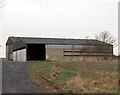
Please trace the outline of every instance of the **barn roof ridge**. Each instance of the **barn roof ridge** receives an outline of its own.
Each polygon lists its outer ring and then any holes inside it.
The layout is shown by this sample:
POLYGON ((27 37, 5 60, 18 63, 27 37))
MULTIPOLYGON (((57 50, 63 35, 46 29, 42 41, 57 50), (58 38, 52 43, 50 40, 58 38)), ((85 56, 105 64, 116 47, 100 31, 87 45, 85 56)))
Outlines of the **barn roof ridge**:
POLYGON ((41 43, 50 44, 75 44, 73 45, 78 44, 82 44, 86 43, 91 44, 106 44, 110 45, 112 44, 105 43, 101 41, 94 39, 82 39, 68 38, 52 38, 38 37, 19 37, 12 36, 9 38, 12 38, 17 41, 18 38, 19 38, 26 43, 35 43, 39 44, 37 43, 43 44, 41 43))
POLYGON ((24 38, 28 39, 26 38, 31 39, 54 39, 67 40, 91 40, 98 41, 95 39, 87 39, 83 38, 85 39, 73 38, 55 38, 43 37, 23 37, 17 36, 19 37, 11 36, 9 37, 12 38, 24 38))

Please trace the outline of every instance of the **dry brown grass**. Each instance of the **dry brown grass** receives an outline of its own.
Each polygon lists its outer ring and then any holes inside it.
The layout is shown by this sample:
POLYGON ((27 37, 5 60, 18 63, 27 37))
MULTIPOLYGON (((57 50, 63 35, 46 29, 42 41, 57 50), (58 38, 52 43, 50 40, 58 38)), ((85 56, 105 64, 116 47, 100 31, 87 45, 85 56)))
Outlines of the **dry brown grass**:
POLYGON ((87 93, 114 93, 118 92, 118 72, 109 71, 101 70, 103 71, 94 69, 81 68, 76 76, 72 77, 70 81, 69 80, 67 84, 68 88, 69 88, 75 93, 82 93, 80 92, 87 93))
POLYGON ((76 76, 70 79, 72 80, 68 81, 67 85, 69 89, 71 89, 73 93, 77 93, 75 92, 79 93, 87 90, 84 88, 84 86, 86 83, 85 84, 86 81, 82 79, 80 75, 78 75, 76 76))
POLYGON ((58 61, 61 62, 59 61, 66 62, 109 62, 107 63, 112 62, 118 62, 118 58, 108 58, 108 60, 103 60, 105 59, 98 57, 100 58, 94 57, 77 57, 79 58, 74 57, 72 60, 72 58, 68 58, 64 57, 66 58, 60 60, 56 60, 58 61))

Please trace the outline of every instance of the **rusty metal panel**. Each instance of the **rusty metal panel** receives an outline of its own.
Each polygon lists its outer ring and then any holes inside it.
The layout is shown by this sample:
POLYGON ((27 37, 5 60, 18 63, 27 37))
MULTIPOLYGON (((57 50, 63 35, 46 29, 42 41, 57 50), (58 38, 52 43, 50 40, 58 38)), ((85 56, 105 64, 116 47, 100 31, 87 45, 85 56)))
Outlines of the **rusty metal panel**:
POLYGON ((12 60, 13 60, 13 53, 10 53, 9 55, 9 59, 12 60))

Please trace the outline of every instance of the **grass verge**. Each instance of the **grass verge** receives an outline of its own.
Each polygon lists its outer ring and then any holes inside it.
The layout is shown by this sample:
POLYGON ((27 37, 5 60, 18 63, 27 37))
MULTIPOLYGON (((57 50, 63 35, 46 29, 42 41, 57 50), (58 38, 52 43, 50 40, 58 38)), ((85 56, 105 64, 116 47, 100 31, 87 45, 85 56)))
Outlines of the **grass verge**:
POLYGON ((46 62, 42 62, 42 61, 37 63, 31 64, 30 73, 31 71, 31 78, 34 82, 38 83, 38 82, 40 78, 38 77, 41 77, 52 85, 54 85, 54 86, 58 91, 58 89, 64 91, 65 88, 66 90, 66 84, 69 79, 76 74, 75 71, 73 71, 71 70, 58 67, 57 67, 46 62))
MULTIPOLYGON (((101 69, 93 68, 92 65, 88 67, 87 65, 83 65, 77 66, 82 63, 78 63, 66 62, 54 61, 39 61, 41 62, 31 64, 30 72, 31 74, 31 78, 35 83, 39 84, 41 80, 41 78, 48 82, 50 85, 60 92, 70 92, 77 93, 117 93, 118 91, 118 71, 113 69, 117 69, 115 68, 112 69, 114 70, 105 69, 101 69)), ((88 62, 87 64, 89 64, 88 62)), ((44 83, 43 85, 45 85, 44 83)), ((109 67, 109 64, 108 65, 109 67)))

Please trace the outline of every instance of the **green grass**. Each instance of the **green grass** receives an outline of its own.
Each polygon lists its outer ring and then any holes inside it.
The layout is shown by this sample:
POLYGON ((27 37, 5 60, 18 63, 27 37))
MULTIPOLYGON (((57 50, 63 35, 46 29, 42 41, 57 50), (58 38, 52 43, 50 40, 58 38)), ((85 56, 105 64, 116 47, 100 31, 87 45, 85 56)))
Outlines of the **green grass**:
POLYGON ((47 60, 47 62, 56 62, 56 60, 47 60))
POLYGON ((58 67, 55 66, 43 61, 37 63, 35 63, 31 65, 31 70, 30 68, 31 75, 34 81, 35 81, 35 78, 37 74, 39 74, 46 79, 51 82, 52 82, 53 85, 58 88, 62 88, 65 84, 66 86, 66 83, 69 79, 70 77, 75 75, 76 74, 75 71, 73 71, 71 70, 58 67))

